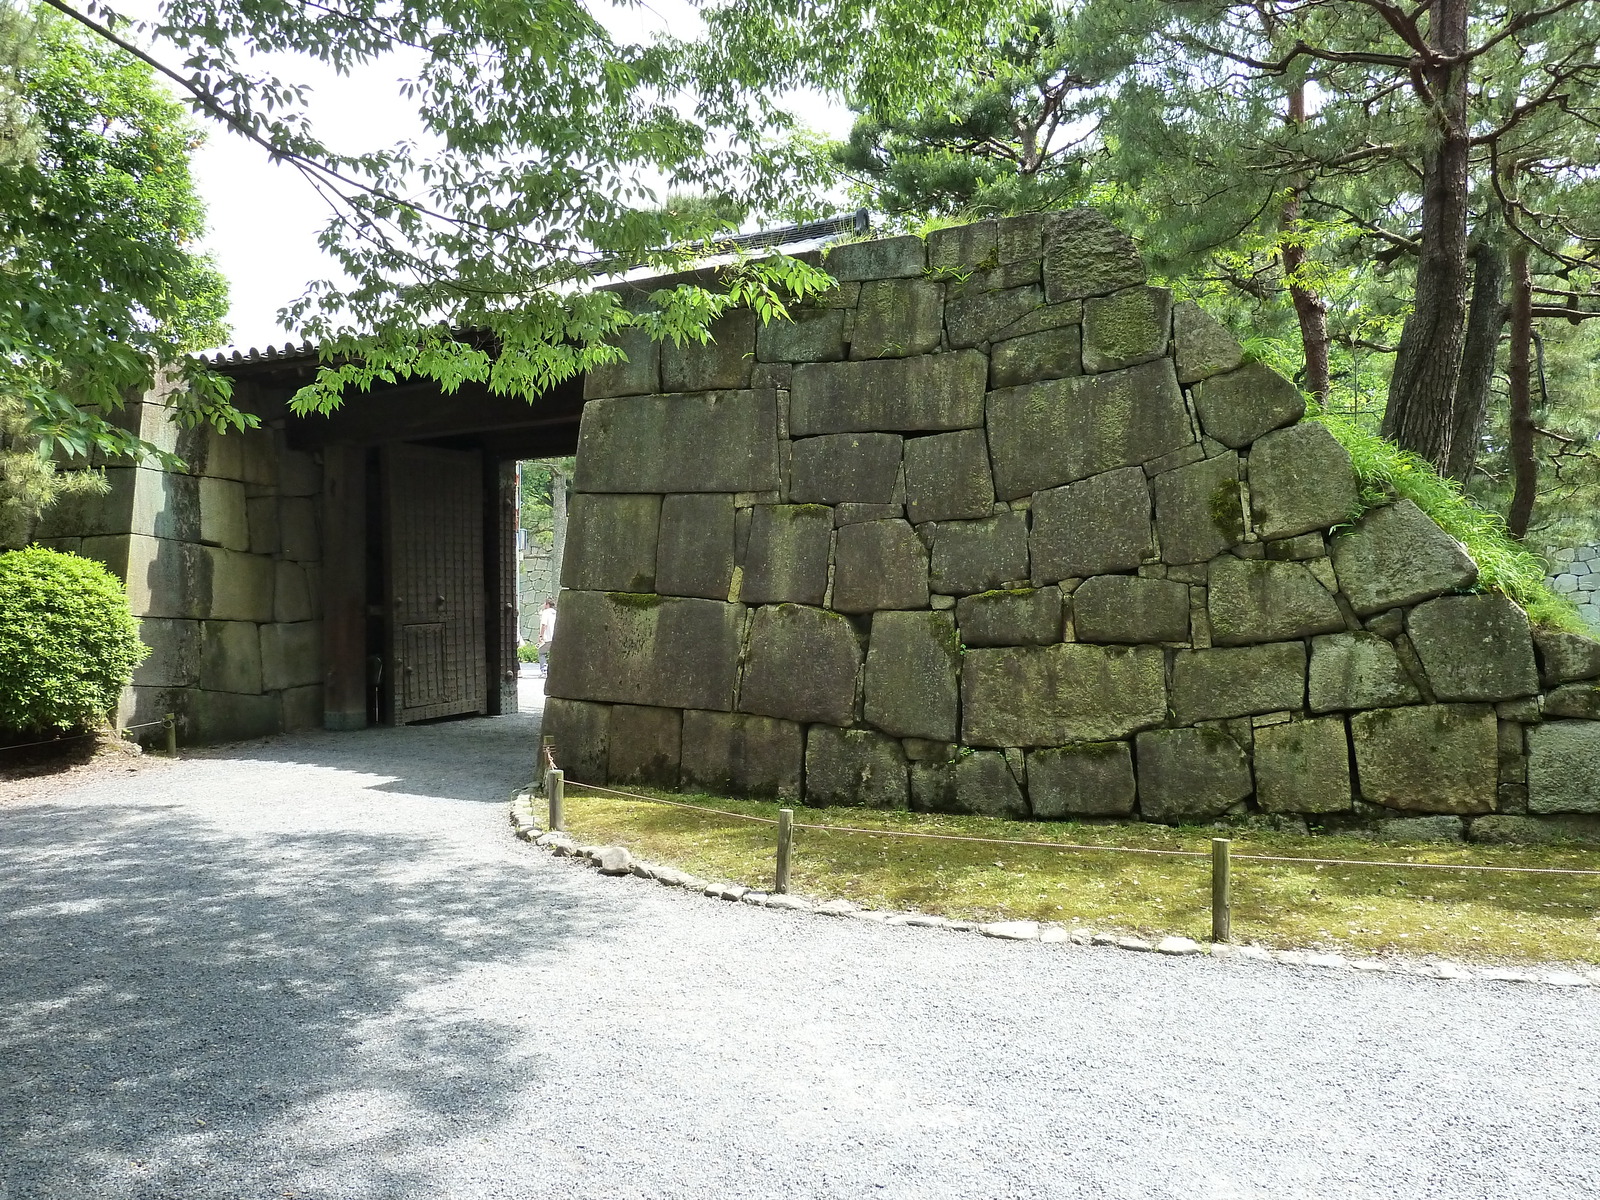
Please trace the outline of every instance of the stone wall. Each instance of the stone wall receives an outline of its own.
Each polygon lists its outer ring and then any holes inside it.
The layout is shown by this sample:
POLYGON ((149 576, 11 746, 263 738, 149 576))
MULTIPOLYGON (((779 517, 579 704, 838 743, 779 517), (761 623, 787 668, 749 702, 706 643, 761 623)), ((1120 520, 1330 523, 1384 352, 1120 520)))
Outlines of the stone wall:
POLYGON ((319 502, 322 468, 312 456, 287 449, 281 427, 218 434, 208 429, 182 431, 170 423, 158 391, 128 409, 127 417, 145 439, 184 458, 186 472, 167 472, 153 465, 106 467, 109 495, 67 498, 47 512, 36 541, 100 560, 125 580, 142 639, 151 647, 119 709, 118 722, 128 726, 177 712, 184 741, 223 741, 322 725, 319 502))
POLYGON ((1530 835, 1529 814, 1600 814, 1600 687, 1600 645, 1575 635, 1531 630, 1525 613, 1501 595, 1471 593, 1478 570, 1461 546, 1406 500, 1349 520, 1358 498, 1348 455, 1322 425, 1306 421, 1296 387, 1245 356, 1218 322, 1152 286, 1130 241, 1091 210, 1077 210, 837 247, 824 265, 842 282, 823 303, 763 328, 745 311, 720 320, 707 347, 626 345, 630 361, 590 376, 581 432, 545 727, 570 778, 861 805, 1046 818, 1089 816, 1184 822, 1255 811, 1332 827, 1432 816, 1412 829, 1504 839, 1530 835))
POLYGON ((1552 573, 1549 578, 1553 588, 1573 601, 1583 619, 1590 629, 1600 632, 1600 545, 1590 545, 1559 549, 1552 554, 1552 573))

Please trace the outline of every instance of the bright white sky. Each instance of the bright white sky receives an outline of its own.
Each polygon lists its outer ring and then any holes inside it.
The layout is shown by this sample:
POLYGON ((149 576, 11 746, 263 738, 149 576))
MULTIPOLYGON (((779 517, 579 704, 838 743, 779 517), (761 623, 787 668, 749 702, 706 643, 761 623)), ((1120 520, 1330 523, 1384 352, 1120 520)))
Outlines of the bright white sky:
MULTIPOLYGON (((243 347, 282 343, 290 336, 276 321, 277 310, 300 296, 309 280, 330 277, 336 266, 316 245, 317 233, 328 217, 328 208, 294 168, 270 163, 259 148, 217 126, 208 126, 208 140, 193 161, 198 187, 208 206, 210 230, 205 247, 214 253, 231 286, 233 345, 243 347)), ((313 126, 326 143, 341 150, 365 151, 419 134, 406 103, 398 94, 398 81, 407 68, 400 60, 387 61, 347 78, 319 64, 283 55, 257 58, 258 69, 312 87, 310 114, 313 126)), ((620 38, 640 40, 664 29, 687 37, 699 24, 685 0, 655 0, 647 8, 610 9, 612 31, 620 38)), ((849 131, 849 111, 816 95, 797 95, 792 106, 809 126, 837 137, 849 131)), ((146 0, 123 9, 130 13, 154 7, 146 0)))

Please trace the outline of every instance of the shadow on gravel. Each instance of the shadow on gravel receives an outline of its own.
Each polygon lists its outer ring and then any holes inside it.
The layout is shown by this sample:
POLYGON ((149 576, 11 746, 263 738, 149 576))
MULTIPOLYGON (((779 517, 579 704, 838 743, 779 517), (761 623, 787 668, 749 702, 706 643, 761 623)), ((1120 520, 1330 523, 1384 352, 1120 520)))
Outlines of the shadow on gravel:
POLYGON ((506 1118, 515 1092, 543 1071, 539 1056, 507 1048, 527 1044, 526 1013, 488 1020, 469 1006, 481 979, 515 962, 519 971, 553 969, 571 938, 603 939, 572 899, 546 890, 534 875, 489 861, 459 858, 419 837, 352 832, 233 836, 157 805, 110 813, 88 827, 83 808, 45 803, 7 813, 0 869, 0 1195, 3 1199, 309 1197, 367 1200, 410 1194, 412 1152, 479 1136, 506 1118))

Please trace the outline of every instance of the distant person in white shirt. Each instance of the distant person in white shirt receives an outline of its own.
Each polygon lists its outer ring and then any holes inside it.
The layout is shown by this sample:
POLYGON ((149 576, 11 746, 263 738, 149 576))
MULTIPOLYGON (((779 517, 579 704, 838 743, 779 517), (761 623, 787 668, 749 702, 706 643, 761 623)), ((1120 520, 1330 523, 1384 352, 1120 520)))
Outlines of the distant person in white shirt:
POLYGON ((546 599, 540 613, 538 637, 536 645, 536 652, 538 663, 538 672, 541 677, 548 676, 548 651, 554 637, 556 622, 556 608, 554 599, 546 599))

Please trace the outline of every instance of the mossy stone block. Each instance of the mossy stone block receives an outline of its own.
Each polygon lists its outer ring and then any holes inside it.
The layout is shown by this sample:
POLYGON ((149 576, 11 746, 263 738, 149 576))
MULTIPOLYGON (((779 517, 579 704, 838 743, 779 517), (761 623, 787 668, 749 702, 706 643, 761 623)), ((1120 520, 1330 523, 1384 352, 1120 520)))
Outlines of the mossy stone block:
POLYGON ((577 492, 644 493, 772 491, 780 487, 776 393, 767 389, 688 394, 639 396, 593 400, 583 406, 573 487, 577 492))
POLYGON ((1072 606, 1076 638, 1082 642, 1128 644, 1188 641, 1190 625, 1190 599, 1188 585, 1164 579, 1122 575, 1104 575, 1086 579, 1072 594, 1072 606))
POLYGON ((150 654, 133 671, 132 682, 135 687, 186 687, 198 685, 201 677, 202 623, 195 620, 145 617, 139 621, 139 638, 150 650, 150 654))
POLYGON ((719 794, 799 800, 802 793, 804 750, 804 727, 799 723, 754 715, 690 710, 683 713, 681 769, 682 786, 719 794))
POLYGON ((1540 666, 1541 682, 1547 687, 1573 681, 1600 677, 1600 642, 1579 634, 1562 631, 1534 629, 1533 637, 1540 666))
POLYGON ((579 493, 571 498, 560 582, 564 588, 587 591, 652 592, 656 586, 658 537, 662 504, 660 495, 579 493))
POLYGON ((845 726, 853 722, 863 656, 860 640, 846 617, 814 607, 787 604, 758 608, 752 616, 737 710, 789 720, 845 726))
POLYGON ((827 588, 829 551, 833 528, 833 512, 824 505, 758 505, 753 509, 739 598, 748 603, 775 603, 822 604, 827 588))
POLYGON ((831 606, 840 612, 868 613, 880 610, 926 608, 929 602, 929 553, 909 523, 902 520, 866 521, 837 529, 831 606))
POLYGON ((589 399, 652 394, 661 391, 661 345, 642 328, 627 327, 606 340, 622 353, 618 361, 589 368, 584 379, 584 398, 589 399))
POLYGON ((847 347, 844 330, 846 311, 841 308, 794 308, 789 309, 789 317, 770 320, 758 329, 756 343, 756 359, 763 363, 792 363, 838 361, 845 358, 847 347))
POLYGON ((914 235, 896 237, 830 246, 822 263, 822 269, 842 282, 921 277, 927 266, 926 246, 923 239, 914 235))
POLYGON ((1182 724, 1301 709, 1305 701, 1306 651, 1302 642, 1284 642, 1256 646, 1178 651, 1173 658, 1172 683, 1172 710, 1174 722, 1182 724))
POLYGON ((1262 435, 1252 446, 1249 457, 1249 480, 1253 522, 1260 537, 1270 539, 1285 538, 1327 528, 1348 521, 1358 508, 1358 488, 1349 453, 1322 424, 1305 422, 1262 435))
POLYGON ((1376 710, 1351 715, 1349 722, 1360 794, 1366 801, 1394 809, 1433 813, 1480 813, 1493 811, 1497 791, 1498 731, 1494 710, 1488 705, 1424 705, 1376 710))
POLYGON ((1047 645, 1061 641, 1063 629, 1063 599, 1058 586, 1009 590, 994 590, 963 597, 958 601, 955 610, 962 644, 971 647, 1047 645))
POLYGON ((1309 675, 1309 708, 1314 712, 1368 709, 1421 703, 1422 698, 1415 684, 1406 672, 1392 643, 1377 634, 1363 631, 1331 634, 1313 638, 1309 675))
POLYGON ((1037 584, 1134 569, 1153 555, 1151 503, 1147 479, 1140 467, 1127 467, 1095 475, 1076 483, 1039 492, 1032 501, 1032 527, 1029 539, 1032 579, 1037 584))
POLYGON ((1528 805, 1530 813, 1600 813, 1600 772, 1595 769, 1600 762, 1600 722, 1558 720, 1546 722, 1528 730, 1528 805))
POLYGON ((1324 717, 1257 728, 1254 732, 1254 760, 1257 805, 1265 812, 1323 813, 1349 810, 1353 803, 1349 764, 1350 757, 1344 721, 1339 717, 1324 717))
POLYGON ((958 737, 958 696, 961 653, 952 613, 926 611, 887 611, 874 614, 865 668, 864 711, 868 723, 890 735, 953 743, 958 737))
POLYGON ((1163 653, 1159 648, 1058 644, 1048 646, 967 650, 962 659, 962 743, 974 746, 1011 747, 1059 746, 1072 742, 1114 739, 1160 723, 1167 712, 1163 653))
POLYGON ((995 389, 1012 387, 1049 379, 1082 375, 1081 344, 1081 327, 1074 325, 1064 327, 1045 330, 996 342, 990 352, 990 388, 995 389))
POLYGON ((221 620, 267 622, 272 620, 275 598, 276 573, 274 560, 267 557, 207 546, 196 548, 207 562, 209 580, 209 617, 221 620))
POLYGON ((711 339, 704 343, 689 341, 679 344, 669 341, 662 343, 661 354, 662 390, 667 393, 739 389, 748 388, 755 356, 757 317, 751 309, 735 309, 713 320, 707 328, 711 339))
POLYGON ((1251 363, 1229 373, 1209 377, 1193 387, 1192 394, 1202 428, 1207 435, 1226 446, 1236 449, 1247 447, 1262 434, 1300 420, 1305 410, 1304 399, 1295 384, 1263 364, 1251 363))
POLYGON ((888 504, 893 501, 901 464, 902 439, 899 435, 883 433, 846 433, 800 439, 792 442, 789 499, 798 503, 836 504, 841 503, 888 504))
POLYGON ((1600 720, 1600 686, 1588 683, 1576 683, 1558 686, 1546 694, 1543 712, 1547 718, 1571 718, 1591 720, 1600 720))
POLYGON ((994 266, 999 261, 997 244, 998 224, 994 219, 945 227, 928 232, 926 240, 928 270, 935 272, 971 272, 994 266))
POLYGON ((932 592, 947 595, 967 595, 994 589, 1009 581, 1027 578, 1029 569, 1029 536, 1026 513, 1008 511, 978 520, 937 522, 933 526, 929 582, 932 592))
POLYGON ((1479 570, 1464 548, 1411 501, 1403 499, 1369 511, 1351 528, 1331 538, 1331 558, 1342 588, 1356 612, 1364 616, 1390 608, 1412 604, 1449 592, 1470 588, 1476 581, 1479 570))
POLYGON ((1035 284, 1001 290, 990 290, 974 280, 965 283, 953 282, 949 286, 945 317, 950 346, 957 348, 974 347, 1002 336, 1009 328, 1044 304, 1043 289, 1035 284))
POLYGON ((566 779, 576 782, 603 783, 608 780, 609 760, 610 705, 553 697, 546 698, 541 721, 541 737, 552 739, 555 765, 563 771, 566 779))
POLYGON ((988 432, 998 498, 1009 501, 1112 469, 1151 461, 1193 442, 1187 411, 1169 359, 1099 375, 1053 379, 994 391, 988 395, 988 432))
POLYGON ((679 785, 682 713, 676 709, 619 704, 611 707, 609 717, 607 780, 615 784, 675 788, 679 785))
POLYGON ((1030 815, 1028 803, 1002 753, 993 750, 964 753, 950 762, 915 762, 910 769, 911 806, 915 811, 961 814, 972 814, 1024 820, 1030 815))
POLYGON ((1138 734, 1136 741, 1137 773, 1140 815, 1147 821, 1171 823, 1206 820, 1217 817, 1250 795, 1253 789, 1250 765, 1244 749, 1224 730, 1213 728, 1158 729, 1138 734))
POLYGON ((941 431, 982 427, 988 363, 984 354, 970 350, 878 361, 800 364, 792 375, 790 433, 795 437, 845 432, 894 431, 941 431))
POLYGON ((1164 563, 1183 564, 1204 562, 1232 548, 1245 536, 1245 522, 1239 486, 1240 472, 1238 455, 1230 451, 1158 474, 1152 481, 1156 527, 1164 563))
POLYGON ((1178 378, 1185 385, 1196 383, 1211 376, 1237 370, 1244 362, 1243 350, 1236 338, 1217 320, 1194 303, 1185 301, 1177 304, 1173 308, 1174 348, 1178 378))
POLYGON ((726 493, 682 493, 662 498, 655 589, 663 594, 722 600, 728 599, 734 567, 735 533, 734 496, 726 493))
POLYGON ((1346 623, 1333 596, 1305 563, 1278 562, 1223 555, 1211 561, 1208 573, 1208 611, 1213 643, 1225 646, 1291 639, 1343 630, 1346 623))
POLYGON ((1446 596, 1417 605, 1406 617, 1407 634, 1424 667, 1433 692, 1439 701, 1500 701, 1537 693, 1539 681, 1528 617, 1514 601, 1496 593, 1476 595, 1446 596))
POLYGON ((985 435, 982 429, 970 429, 909 439, 905 444, 904 455, 907 516, 914 523, 982 518, 992 513, 995 497, 985 435))
POLYGON ((1027 754, 1028 795, 1034 817, 1041 819, 1060 819, 1076 816, 1125 816, 1133 812, 1137 798, 1131 746, 1124 741, 1105 741, 1034 750, 1027 754))
POLYGON ((1043 233, 1043 277, 1048 298, 1053 302, 1103 295, 1146 282, 1146 271, 1137 250, 1128 235, 1094 209, 1081 208, 1046 215, 1043 233))
POLYGON ((262 690, 279 691, 318 684, 324 677, 322 657, 322 626, 320 621, 307 620, 298 622, 265 624, 260 626, 262 690))
POLYGON ((200 527, 200 541, 223 546, 232 550, 244 551, 250 549, 250 535, 245 490, 243 482, 201 476, 197 481, 200 527))
POLYGON ((944 328, 944 284, 932 280, 918 279, 880 279, 863 282, 851 337, 850 358, 861 361, 926 355, 939 347, 944 328))
POLYGON ((1082 366, 1085 373, 1098 373, 1133 366, 1167 354, 1171 325, 1171 292, 1165 288, 1137 287, 1085 301, 1082 331, 1082 366))
POLYGON ((202 624, 200 671, 200 686, 207 691, 259 695, 263 690, 260 627, 249 621, 209 620, 202 624))
POLYGON ((833 728, 827 725, 814 725, 807 732, 805 787, 807 804, 814 807, 848 806, 887 809, 906 809, 909 803, 908 764, 900 742, 870 730, 833 728))

